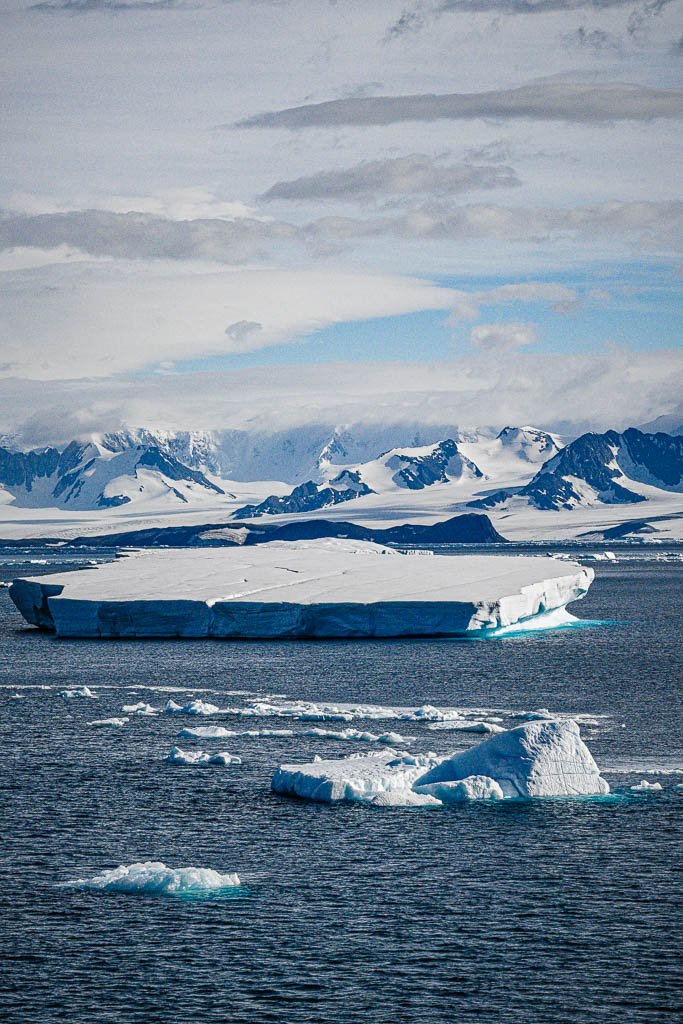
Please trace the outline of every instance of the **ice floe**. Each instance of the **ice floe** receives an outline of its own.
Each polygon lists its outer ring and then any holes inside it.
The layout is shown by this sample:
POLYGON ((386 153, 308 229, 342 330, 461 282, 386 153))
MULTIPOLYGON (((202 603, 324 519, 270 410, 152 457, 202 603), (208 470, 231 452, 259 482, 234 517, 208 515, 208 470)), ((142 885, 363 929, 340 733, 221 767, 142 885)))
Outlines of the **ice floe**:
POLYGON ((96 699, 98 695, 92 691, 85 685, 78 688, 63 690, 59 692, 59 696, 65 699, 75 699, 79 698, 90 699, 96 699))
POLYGON ((493 722, 487 721, 447 720, 440 722, 433 722, 428 724, 427 729, 435 731, 460 731, 478 733, 487 733, 492 734, 504 732, 505 728, 493 722))
POLYGON ((164 709, 164 713, 169 714, 177 714, 206 716, 223 713, 221 709, 216 705, 200 700, 194 700, 184 705, 181 705, 170 699, 164 709))
POLYGON ((406 737, 394 732, 389 732, 378 735, 368 731, 349 729, 338 731, 321 728, 310 728, 297 735, 343 741, 358 741, 394 745, 413 741, 414 737, 406 737))
POLYGON ((585 726, 597 727, 608 720, 608 716, 552 712, 546 709, 527 711, 499 708, 440 707, 427 703, 417 707, 387 706, 372 704, 281 699, 282 700, 253 700, 240 707, 219 708, 214 713, 226 716, 249 718, 284 718, 304 722, 321 722, 388 721, 421 723, 439 728, 470 732, 496 733, 504 721, 561 720, 574 720, 585 726))
POLYGON ((159 713, 159 709, 155 708, 151 705, 142 701, 132 705, 125 705, 121 708, 123 713, 151 717, 159 713))
POLYGON ((633 791, 640 792, 646 792, 661 791, 663 787, 660 782, 652 782, 644 779, 629 788, 633 791))
POLYGON ((205 766, 214 765, 221 765, 226 766, 232 764, 241 764, 242 760, 239 756, 224 752, 209 753, 202 751, 185 751, 175 745, 164 760, 169 763, 175 764, 205 766))
POLYGON ((93 727, 102 727, 121 728, 129 721, 129 717, 112 717, 110 718, 94 720, 87 724, 93 727))
POLYGON ((273 729, 269 728, 246 730, 232 730, 219 726, 206 726, 208 727, 184 728, 178 734, 178 738, 189 739, 222 738, 279 737, 291 737, 295 735, 294 731, 290 729, 273 729))
POLYGON ((146 861, 118 867, 103 871, 89 878, 79 878, 62 884, 66 887, 107 892, 175 896, 189 896, 206 894, 239 887, 241 883, 238 875, 234 873, 224 874, 209 868, 192 867, 170 868, 162 862, 146 861))
POLYGON ((425 796, 442 803, 465 799, 488 799, 604 795, 610 790, 580 735, 578 725, 569 719, 531 722, 499 734, 468 750, 451 756, 396 754, 388 751, 377 754, 356 755, 338 760, 323 760, 301 765, 283 765, 274 774, 271 787, 275 792, 321 801, 355 800, 373 802, 382 794, 391 793, 393 805, 401 802, 401 795, 409 791, 413 794, 405 803, 414 803, 413 795, 425 796), (443 784, 462 784, 439 788, 443 784))

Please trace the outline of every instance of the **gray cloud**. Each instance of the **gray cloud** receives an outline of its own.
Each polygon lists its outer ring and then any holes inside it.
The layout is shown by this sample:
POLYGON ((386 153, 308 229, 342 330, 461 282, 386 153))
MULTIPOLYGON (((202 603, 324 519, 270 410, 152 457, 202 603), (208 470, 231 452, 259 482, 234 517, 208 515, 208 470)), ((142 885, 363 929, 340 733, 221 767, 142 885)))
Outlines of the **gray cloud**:
POLYGON ((111 11, 115 12, 143 10, 165 10, 195 6, 184 0, 45 0, 33 5, 30 9, 43 12, 53 12, 88 13, 102 11, 111 11))
POLYGON ((259 332, 263 329, 263 325, 259 321, 241 320, 229 325, 225 330, 225 335, 232 340, 242 344, 253 335, 259 332))
POLYGON ((513 168, 503 165, 485 166, 464 162, 441 167, 430 157, 423 154, 413 154, 399 158, 361 162, 353 167, 332 171, 323 171, 296 179, 276 183, 261 198, 267 200, 277 199, 300 200, 340 200, 426 193, 437 195, 457 194, 475 190, 513 187, 520 184, 513 168))
POLYGON ((484 204, 439 208, 434 206, 391 217, 360 219, 335 217, 321 218, 311 224, 306 230, 309 235, 319 236, 326 245, 335 238, 340 241, 365 237, 393 236, 408 239, 459 240, 486 238, 508 241, 526 240, 533 243, 566 237, 588 240, 611 237, 635 239, 640 247, 679 251, 683 248, 683 201, 659 202, 611 202, 589 207, 559 208, 510 208, 484 204))
POLYGON ((24 247, 54 249, 65 245, 96 257, 153 260, 211 260, 236 265, 277 253, 281 257, 289 246, 309 245, 323 252, 366 239, 387 237, 439 241, 497 239, 506 242, 525 240, 533 245, 551 239, 629 238, 650 249, 678 251, 682 248, 683 201, 656 202, 610 202, 592 206, 566 208, 546 207, 507 207, 491 204, 454 205, 433 203, 396 214, 367 217, 321 217, 300 226, 281 221, 262 221, 247 217, 229 221, 216 218, 177 221, 145 213, 116 213, 88 210, 65 213, 0 217, 0 251, 24 247))
POLYGON ((226 220, 217 218, 174 220, 146 213, 118 213, 94 210, 85 210, 65 213, 11 216, 6 214, 0 218, 0 250, 24 246, 51 249, 65 244, 95 256, 152 259, 186 259, 199 258, 239 264, 260 255, 266 243, 282 242, 296 235, 296 229, 283 223, 245 218, 226 220))
POLYGON ((586 122, 599 122, 617 120, 647 120, 660 117, 670 118, 683 116, 683 89, 659 89, 624 83, 588 84, 544 81, 515 88, 476 93, 428 94, 350 98, 304 105, 256 115, 238 123, 238 127, 282 127, 289 128, 385 125, 407 121, 432 121, 441 119, 524 118, 586 122))
POLYGON ((421 1, 405 10, 397 21, 392 25, 387 34, 388 39, 399 37, 409 32, 418 31, 435 18, 448 13, 503 15, 515 16, 580 11, 600 12, 616 8, 634 8, 629 23, 629 31, 637 31, 649 17, 659 14, 673 0, 647 0, 639 3, 635 0, 442 0, 436 3, 421 1))

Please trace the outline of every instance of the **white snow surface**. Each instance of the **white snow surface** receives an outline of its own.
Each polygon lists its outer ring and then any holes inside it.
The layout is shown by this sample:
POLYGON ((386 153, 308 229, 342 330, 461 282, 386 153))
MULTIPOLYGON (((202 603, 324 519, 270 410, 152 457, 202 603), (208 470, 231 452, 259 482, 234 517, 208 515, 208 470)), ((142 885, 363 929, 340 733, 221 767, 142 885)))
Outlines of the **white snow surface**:
POLYGON ((27 622, 54 629, 61 636, 299 637, 429 635, 494 635, 497 629, 533 627, 536 619, 554 612, 563 614, 567 604, 584 596, 594 578, 591 568, 543 557, 493 555, 411 558, 372 543, 337 540, 264 544, 252 548, 145 550, 87 570, 15 580, 9 593, 27 622))
POLYGON ((238 875, 234 873, 222 874, 210 868, 192 867, 171 868, 162 862, 146 861, 121 866, 103 871, 89 878, 80 878, 64 883, 65 887, 113 892, 175 896, 201 894, 239 887, 241 883, 238 875))
POLYGON ((283 765, 273 774, 272 789, 278 793, 326 802, 345 800, 373 802, 389 792, 393 803, 414 803, 413 796, 429 797, 429 803, 446 803, 466 799, 486 799, 606 795, 610 789, 581 738, 578 726, 573 720, 548 720, 531 722, 494 736, 475 747, 451 757, 385 752, 334 760, 323 760, 301 765, 283 765))

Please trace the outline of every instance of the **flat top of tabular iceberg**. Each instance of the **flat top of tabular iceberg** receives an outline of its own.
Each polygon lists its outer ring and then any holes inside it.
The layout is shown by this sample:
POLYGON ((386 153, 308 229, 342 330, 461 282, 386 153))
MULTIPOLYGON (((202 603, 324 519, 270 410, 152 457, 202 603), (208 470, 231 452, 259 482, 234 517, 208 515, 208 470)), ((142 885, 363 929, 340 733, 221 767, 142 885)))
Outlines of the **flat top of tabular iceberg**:
POLYGON ((162 862, 147 861, 124 865, 103 871, 89 878, 79 878, 62 884, 66 887, 97 891, 170 896, 200 896, 240 887, 240 879, 236 873, 224 874, 209 868, 192 867, 170 868, 162 862))
POLYGON ((63 586, 62 596, 73 599, 104 601, 151 600, 192 600, 214 604, 218 602, 292 602, 297 604, 399 602, 484 602, 519 593, 523 588, 551 580, 578 579, 588 587, 593 572, 575 563, 540 557, 485 555, 451 557, 443 555, 414 559, 371 543, 318 541, 259 545, 248 549, 236 548, 141 551, 87 570, 37 577, 31 582, 63 586))
POLYGON ((469 799, 507 799, 606 795, 609 788, 581 737, 577 724, 571 720, 545 720, 531 722, 499 734, 464 752, 449 756, 397 754, 391 751, 335 760, 319 761, 301 765, 282 765, 273 776, 272 787, 275 792, 325 802, 344 800, 382 803, 386 794, 392 794, 391 803, 408 805, 419 802, 435 805, 469 799))

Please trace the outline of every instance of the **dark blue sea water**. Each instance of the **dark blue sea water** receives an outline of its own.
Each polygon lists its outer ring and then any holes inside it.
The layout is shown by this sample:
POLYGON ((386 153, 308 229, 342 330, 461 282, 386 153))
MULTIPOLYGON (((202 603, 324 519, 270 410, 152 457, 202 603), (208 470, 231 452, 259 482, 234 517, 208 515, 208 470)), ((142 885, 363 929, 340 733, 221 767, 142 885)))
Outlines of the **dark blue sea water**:
MULTIPOLYGON (((681 1011, 680 934, 680 855, 683 767, 681 701, 681 565, 642 559, 597 567, 596 583, 575 613, 605 625, 495 641, 400 641, 320 643, 60 641, 23 627, 5 589, 0 591, 0 727, 2 731, 0 904, 3 977, 0 1018, 19 1024, 68 1022, 139 1024, 229 1022, 424 1024, 524 1024, 673 1022, 681 1011), (608 716, 582 733, 617 794, 617 800, 560 800, 463 805, 440 810, 315 805, 271 795, 268 779, 279 763, 342 755, 367 747, 299 736, 186 742, 186 748, 226 749, 243 757, 243 765, 205 768, 177 767, 162 763, 182 726, 209 724, 170 716, 133 719, 121 730, 92 729, 89 720, 121 714, 122 704, 202 697, 222 706, 244 700, 223 692, 242 689, 319 700, 552 711, 608 716), (229 898, 195 900, 72 890, 59 883, 147 859, 240 873, 244 888, 229 898), (86 685, 100 694, 96 701, 62 700, 59 689, 86 685), (628 788, 642 778, 661 782, 663 791, 639 794, 628 788), (170 694, 144 687, 185 687, 193 693, 170 694)), ((399 730, 417 736, 413 749, 447 751, 478 741, 481 737, 427 731, 423 725, 401 723, 399 730)), ((7 551, 2 579, 50 568, 18 563, 51 555, 7 551)), ((285 725, 281 720, 232 720, 230 728, 285 725)))

